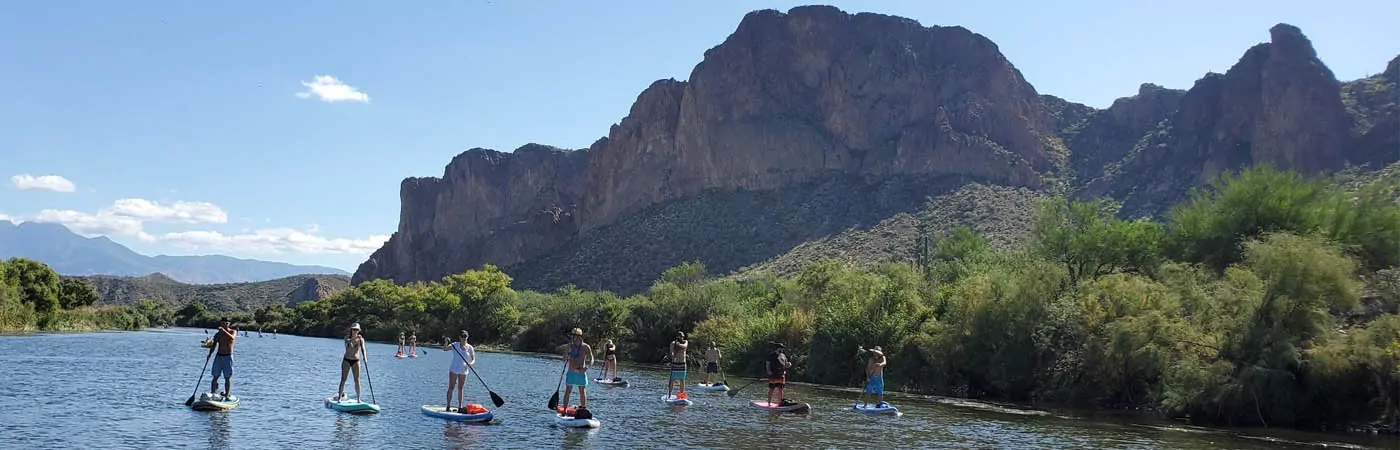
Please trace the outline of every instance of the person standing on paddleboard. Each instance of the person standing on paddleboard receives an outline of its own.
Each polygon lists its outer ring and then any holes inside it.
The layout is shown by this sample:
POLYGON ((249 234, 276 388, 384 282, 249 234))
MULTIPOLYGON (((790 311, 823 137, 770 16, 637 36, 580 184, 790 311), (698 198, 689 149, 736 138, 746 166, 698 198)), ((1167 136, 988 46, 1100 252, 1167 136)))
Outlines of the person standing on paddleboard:
POLYGON ((213 343, 210 347, 210 354, 218 353, 213 357, 212 376, 210 394, 218 392, 222 397, 227 398, 231 389, 232 363, 231 355, 238 332, 228 319, 224 319, 212 339, 213 343), (224 391, 219 391, 219 376, 224 376, 224 391))
POLYGON ((877 405, 884 404, 884 390, 883 375, 884 369, 887 363, 887 359, 880 346, 875 346, 868 350, 871 355, 867 361, 867 365, 866 370, 868 378, 865 388, 865 393, 877 395, 878 397, 877 405))
POLYGON ((588 383, 586 373, 587 368, 594 363, 592 348, 584 340, 583 331, 579 328, 574 328, 570 333, 571 342, 565 354, 566 373, 565 380, 566 385, 563 406, 567 409, 573 388, 577 385, 579 392, 579 408, 587 409, 587 399, 586 388, 588 383))
POLYGON ((768 356, 766 363, 769 382, 768 404, 786 404, 787 402, 784 396, 785 378, 786 372, 791 365, 784 353, 785 351, 785 345, 777 342, 773 342, 774 349, 768 356), (778 394, 779 403, 774 403, 773 396, 775 389, 778 394))
MULTIPOLYGON (((399 333, 398 340, 398 347, 396 355, 404 355, 404 348, 406 340, 404 331, 399 333)), ((448 342, 448 339, 444 339, 445 342, 448 342)))
MULTIPOLYGON (((451 398, 455 386, 457 392, 459 408, 466 408, 463 398, 464 383, 467 378, 468 366, 474 366, 475 360, 475 354, 474 347, 467 343, 469 336, 468 330, 461 330, 459 334, 459 341, 450 343, 443 346, 443 350, 447 352, 452 359, 449 371, 449 378, 446 407, 445 411, 451 412, 451 398)), ((447 341, 446 336, 443 341, 447 341)))
POLYGON ((617 381, 618 377, 616 354, 616 347, 612 340, 608 339, 605 345, 605 365, 602 379, 617 381))
POLYGON ((359 323, 353 323, 346 333, 345 338, 345 350, 341 367, 342 371, 336 400, 341 400, 345 398, 345 384, 348 374, 353 372, 356 395, 355 400, 361 399, 361 387, 359 377, 361 356, 368 357, 363 351, 365 342, 360 334, 361 330, 359 323))
POLYGON ((668 397, 670 396, 675 384, 679 382, 680 386, 679 393, 676 398, 681 399, 686 398, 685 385, 687 366, 687 355, 688 343, 684 332, 678 331, 675 339, 670 343, 668 391, 668 397))
POLYGON ((416 333, 411 333, 409 340, 409 355, 416 355, 416 350, 417 342, 416 333))
POLYGON ((710 385, 714 384, 713 378, 718 372, 721 355, 721 353, 715 342, 711 342, 709 349, 705 353, 706 362, 705 375, 705 384, 710 385))

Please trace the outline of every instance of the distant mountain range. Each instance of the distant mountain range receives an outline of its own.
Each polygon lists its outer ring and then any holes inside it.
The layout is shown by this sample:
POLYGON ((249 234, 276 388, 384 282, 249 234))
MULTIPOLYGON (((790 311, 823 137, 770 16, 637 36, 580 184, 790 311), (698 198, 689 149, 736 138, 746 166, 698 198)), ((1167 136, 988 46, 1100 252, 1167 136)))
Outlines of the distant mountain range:
POLYGON ((182 283, 160 274, 139 277, 95 276, 68 276, 64 277, 84 281, 92 285, 101 298, 98 305, 137 305, 141 299, 151 299, 178 309, 192 302, 202 302, 208 310, 216 313, 254 310, 273 304, 292 306, 307 301, 313 301, 328 297, 349 287, 349 277, 344 275, 297 275, 268 281, 201 285, 182 283))
POLYGON ((27 222, 17 225, 0 220, 0 258, 22 257, 43 262, 60 274, 74 276, 92 275, 139 276, 160 273, 176 281, 199 284, 253 282, 270 280, 305 274, 350 275, 345 271, 329 267, 300 265, 236 258, 219 255, 181 256, 148 256, 139 254, 105 237, 86 238, 59 224, 27 222))

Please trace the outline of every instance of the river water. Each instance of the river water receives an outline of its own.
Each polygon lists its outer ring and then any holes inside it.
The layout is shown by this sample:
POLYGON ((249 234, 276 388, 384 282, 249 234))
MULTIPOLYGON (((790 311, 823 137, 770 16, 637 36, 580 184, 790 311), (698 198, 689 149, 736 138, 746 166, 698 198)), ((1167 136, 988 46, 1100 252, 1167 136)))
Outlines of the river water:
MULTIPOLYGON (((463 425, 421 415, 419 405, 444 403, 449 353, 429 348, 419 358, 394 359, 395 345, 369 344, 368 371, 381 414, 357 417, 323 408, 323 400, 336 392, 342 346, 340 340, 254 334, 236 341, 232 392, 243 400, 237 408, 226 412, 195 412, 182 404, 194 390, 207 351, 197 345, 205 335, 202 330, 174 329, 133 332, 0 336, 0 447, 9 448, 461 448, 844 448, 1251 449, 1298 448, 1400 448, 1395 439, 1304 434, 1280 435, 1077 418, 1066 415, 999 407, 981 403, 912 396, 889 397, 905 414, 901 417, 867 416, 848 411, 857 391, 793 385, 787 397, 812 403, 813 411, 805 415, 778 415, 751 410, 747 401, 767 394, 763 384, 756 384, 732 398, 722 393, 692 393, 693 406, 669 408, 658 402, 666 384, 664 372, 625 365, 621 371, 632 384, 625 388, 590 387, 590 406, 603 427, 591 431, 554 429, 546 404, 558 380, 560 363, 557 359, 496 353, 479 353, 477 371, 507 403, 496 410, 497 425, 463 425)), ((467 383, 468 401, 491 406, 485 390, 474 378, 467 383)), ((730 379, 736 388, 747 380, 730 379)), ((206 376, 200 390, 209 389, 206 376)))

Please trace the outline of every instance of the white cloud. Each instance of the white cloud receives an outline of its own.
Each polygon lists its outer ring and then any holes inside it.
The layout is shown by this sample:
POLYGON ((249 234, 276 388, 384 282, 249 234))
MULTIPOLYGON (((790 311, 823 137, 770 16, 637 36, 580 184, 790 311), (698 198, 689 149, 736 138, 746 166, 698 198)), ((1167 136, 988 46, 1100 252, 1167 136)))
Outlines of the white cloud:
POLYGON ((87 236, 91 236, 109 234, 139 236, 143 234, 141 220, 129 217, 116 215, 106 210, 99 211, 96 215, 78 211, 46 209, 35 215, 24 219, 36 222, 58 223, 64 225, 76 233, 87 236))
POLYGON ((310 82, 300 82, 310 90, 296 93, 297 98, 310 99, 313 95, 322 101, 327 102, 350 101, 369 102, 369 96, 356 88, 348 85, 330 75, 318 75, 310 82))
POLYGON ((148 221, 157 221, 191 223, 226 223, 228 219, 228 214, 218 206, 208 202, 195 202, 177 201, 169 205, 163 205, 158 202, 137 198, 117 199, 109 210, 113 214, 148 221))
POLYGON ((262 254, 298 253, 303 254, 368 254, 378 249, 389 239, 389 235, 373 235, 363 239, 330 238, 288 228, 273 228, 232 235, 226 235, 216 231, 199 230, 167 233, 157 237, 158 240, 190 251, 213 251, 262 254))
POLYGON ((0 221, 3 221, 10 222, 13 224, 18 224, 18 219, 8 215, 4 214, 0 214, 0 221))
POLYGON ((28 174, 19 174, 11 177, 11 183, 13 187, 23 190, 42 190, 68 193, 75 192, 76 188, 74 183, 59 175, 49 175, 35 176, 28 174))

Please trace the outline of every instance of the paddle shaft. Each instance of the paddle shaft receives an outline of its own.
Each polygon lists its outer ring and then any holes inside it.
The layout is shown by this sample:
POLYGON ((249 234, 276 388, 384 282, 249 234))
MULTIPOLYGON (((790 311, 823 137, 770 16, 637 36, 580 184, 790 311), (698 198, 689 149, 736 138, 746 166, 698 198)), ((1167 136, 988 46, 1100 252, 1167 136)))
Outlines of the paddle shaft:
POLYGON ((760 381, 762 381, 765 379, 756 379, 735 390, 728 393, 729 396, 735 396, 739 392, 748 387, 760 381))
POLYGON ((561 372, 558 382, 556 386, 556 391, 547 403, 547 408, 552 411, 555 411, 559 401, 559 394, 562 387, 562 383, 565 373, 568 369, 568 361, 566 355, 564 368, 561 372))
POLYGON ((212 350, 207 356, 200 376, 193 393, 185 403, 187 405, 192 404, 197 393, 202 383, 203 376, 207 373, 208 364, 213 354, 212 350))
POLYGON ((367 352, 363 346, 361 347, 362 353, 362 362, 364 365, 366 375, 366 379, 368 383, 371 393, 371 397, 372 403, 377 404, 377 400, 375 396, 372 382, 372 378, 368 367, 367 356, 367 352))
POLYGON ((496 407, 500 407, 504 404, 504 400, 487 386, 483 378, 475 371, 472 362, 468 361, 463 352, 454 345, 453 349, 466 364, 470 372, 477 377, 479 381, 488 392, 492 400, 496 407))

